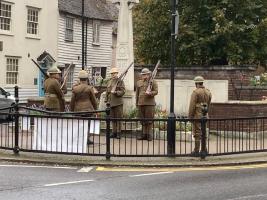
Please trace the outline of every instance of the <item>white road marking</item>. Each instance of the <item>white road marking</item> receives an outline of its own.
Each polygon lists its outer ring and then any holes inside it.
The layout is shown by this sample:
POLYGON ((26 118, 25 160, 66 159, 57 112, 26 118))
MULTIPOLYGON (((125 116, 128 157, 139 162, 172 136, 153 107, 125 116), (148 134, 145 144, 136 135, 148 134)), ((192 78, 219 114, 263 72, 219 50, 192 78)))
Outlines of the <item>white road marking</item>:
POLYGON ((25 168, 40 168, 55 169, 70 169, 74 170, 72 169, 77 169, 77 167, 67 167, 51 166, 39 166, 23 165, 0 165, 0 167, 10 167, 25 168))
POLYGON ((46 184, 43 186, 47 187, 56 186, 63 185, 74 184, 88 182, 92 182, 95 180, 79 180, 81 181, 76 181, 66 182, 58 183, 46 184))
POLYGON ((92 167, 84 167, 79 170, 77 172, 85 173, 89 172, 94 168, 92 167))
POLYGON ((247 196, 238 197, 230 199, 226 199, 229 200, 246 200, 246 199, 250 200, 261 197, 266 197, 267 195, 267 194, 261 194, 257 195, 253 195, 247 196))
POLYGON ((157 173, 153 173, 141 174, 133 175, 129 175, 129 177, 135 177, 148 176, 157 175, 166 174, 170 174, 174 172, 159 172, 157 173))

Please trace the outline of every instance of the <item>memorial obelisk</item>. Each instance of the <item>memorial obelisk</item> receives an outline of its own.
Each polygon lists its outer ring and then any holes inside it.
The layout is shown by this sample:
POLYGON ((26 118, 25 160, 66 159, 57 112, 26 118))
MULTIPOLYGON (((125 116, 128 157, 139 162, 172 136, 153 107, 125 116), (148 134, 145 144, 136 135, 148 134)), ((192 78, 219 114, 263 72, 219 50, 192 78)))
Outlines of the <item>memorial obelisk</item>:
MULTIPOLYGON (((117 43, 116 48, 116 59, 115 63, 118 68, 119 68, 120 72, 123 72, 133 61, 134 63, 133 41, 133 31, 132 14, 132 10, 135 4, 139 3, 139 0, 113 0, 112 2, 117 6, 119 10, 118 25, 117 43)), ((127 92, 126 93, 124 100, 125 108, 129 108, 134 105, 134 67, 131 67, 128 72, 124 80, 127 92)))

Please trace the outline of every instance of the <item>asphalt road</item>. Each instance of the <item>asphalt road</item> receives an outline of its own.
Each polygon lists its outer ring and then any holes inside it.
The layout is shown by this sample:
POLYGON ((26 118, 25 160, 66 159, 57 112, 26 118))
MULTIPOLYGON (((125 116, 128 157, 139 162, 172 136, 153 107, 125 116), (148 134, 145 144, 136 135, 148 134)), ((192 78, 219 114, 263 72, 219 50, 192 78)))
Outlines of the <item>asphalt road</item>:
POLYGON ((56 199, 65 200, 85 200, 94 199, 105 200, 120 199, 139 200, 144 199, 163 200, 167 199, 196 200, 258 200, 267 199, 267 165, 260 165, 236 167, 196 168, 145 169, 125 168, 79 167, 66 167, 46 166, 28 165, 5 163, 0 163, 0 200, 52 200, 56 199))

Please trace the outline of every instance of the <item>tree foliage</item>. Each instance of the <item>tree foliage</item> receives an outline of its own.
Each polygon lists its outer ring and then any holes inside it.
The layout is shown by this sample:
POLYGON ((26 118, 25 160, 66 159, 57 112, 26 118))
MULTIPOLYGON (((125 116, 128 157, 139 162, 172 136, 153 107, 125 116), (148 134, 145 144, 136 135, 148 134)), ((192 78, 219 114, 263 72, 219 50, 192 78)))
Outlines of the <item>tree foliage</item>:
MULTIPOLYGON (((199 0, 195 1, 187 0, 180 0, 178 5, 179 15, 179 33, 176 42, 177 64, 190 65, 227 64, 265 64, 267 60, 267 0, 199 0)), ((164 64, 170 64, 170 47, 171 23, 170 0, 141 0, 139 5, 134 9, 134 32, 135 54, 138 61, 148 63, 155 63, 160 58, 164 64)))

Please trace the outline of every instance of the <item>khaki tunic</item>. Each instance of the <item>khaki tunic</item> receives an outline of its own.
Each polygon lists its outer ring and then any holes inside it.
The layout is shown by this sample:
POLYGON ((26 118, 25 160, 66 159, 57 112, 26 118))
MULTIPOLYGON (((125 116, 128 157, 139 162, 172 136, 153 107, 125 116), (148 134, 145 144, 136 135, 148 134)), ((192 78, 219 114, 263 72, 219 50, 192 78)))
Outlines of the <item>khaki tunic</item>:
MULTIPOLYGON (((191 96, 190 104, 189 109, 189 118, 194 119, 192 118, 199 119, 202 117, 202 112, 203 104, 206 104, 209 110, 209 108, 212 96, 210 91, 203 86, 194 90, 191 96)), ((199 122, 194 122, 193 125, 193 131, 196 138, 196 136, 198 137, 201 132, 201 126, 199 122)))
POLYGON ((112 94, 111 91, 114 86, 118 80, 118 78, 114 79, 110 79, 108 82, 107 86, 106 97, 105 102, 109 103, 111 107, 120 106, 118 105, 123 105, 123 98, 122 98, 125 93, 125 86, 123 81, 119 81, 118 83, 115 92, 117 93, 112 94))
POLYGON ((155 98, 154 98, 158 93, 158 85, 156 81, 154 80, 153 80, 151 92, 151 95, 148 95, 145 93, 147 89, 148 85, 148 79, 147 81, 141 80, 140 79, 137 83, 136 94, 136 105, 139 106, 147 105, 154 106, 156 105, 155 98))
MULTIPOLYGON (((154 80, 153 80, 151 92, 151 95, 148 95, 145 93, 147 89, 148 85, 148 80, 144 81, 145 80, 140 80, 137 82, 136 95, 136 104, 138 107, 138 117, 141 118, 147 118, 151 119, 154 118, 155 110, 156 101, 155 103, 155 97, 158 93, 158 86, 156 81, 154 80)), ((152 121, 144 121, 140 123, 143 125, 143 133, 141 133, 145 135, 147 134, 151 134, 152 132, 152 121)))
POLYGON ((68 90, 67 89, 67 84, 65 83, 62 87, 62 89, 61 89, 64 94, 67 94, 68 90))
POLYGON ((57 79, 53 78, 47 78, 44 83, 45 97, 44 104, 45 108, 51 110, 55 111, 59 111, 63 112, 65 108, 65 103, 64 94, 63 94, 61 89, 59 88, 61 87, 57 79))
POLYGON ((93 89, 93 87, 86 84, 81 84, 75 87, 74 88, 72 92, 72 96, 70 104, 70 110, 75 112, 84 111, 93 111, 97 109, 97 102, 93 89))

